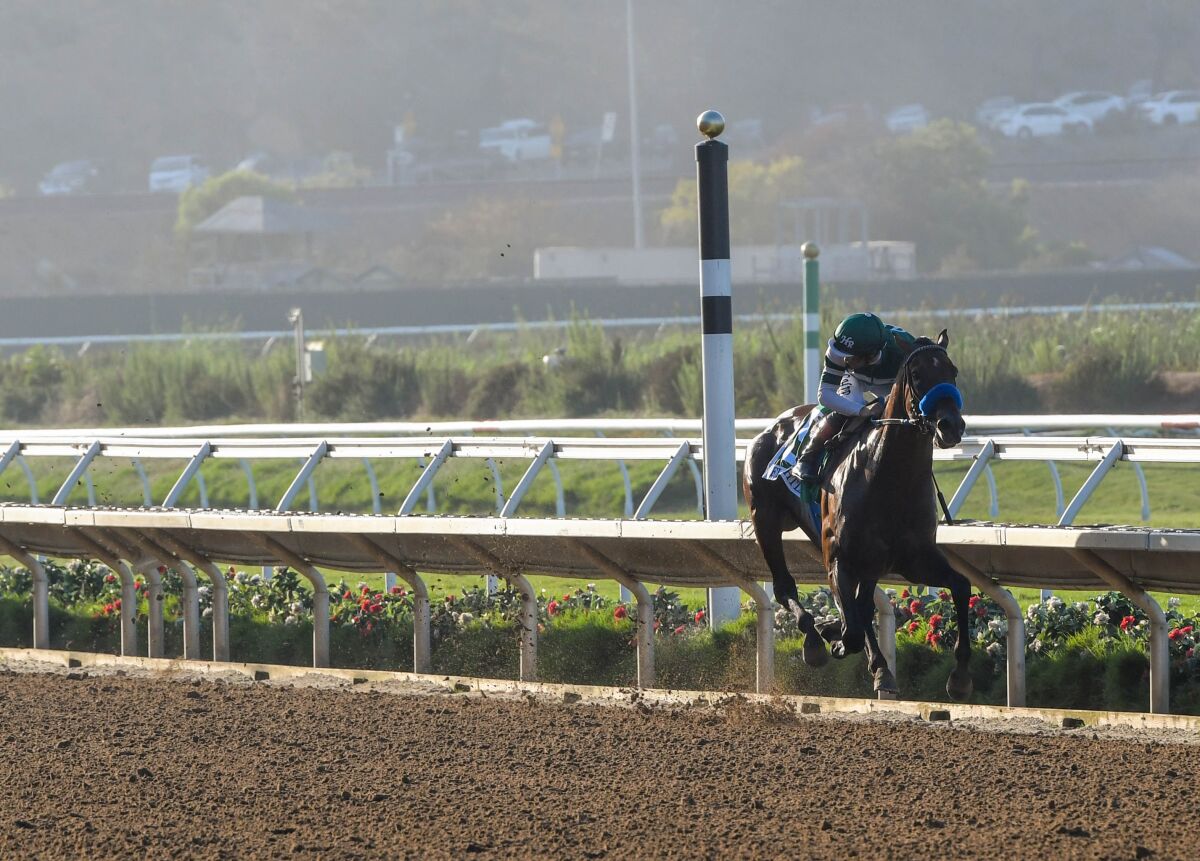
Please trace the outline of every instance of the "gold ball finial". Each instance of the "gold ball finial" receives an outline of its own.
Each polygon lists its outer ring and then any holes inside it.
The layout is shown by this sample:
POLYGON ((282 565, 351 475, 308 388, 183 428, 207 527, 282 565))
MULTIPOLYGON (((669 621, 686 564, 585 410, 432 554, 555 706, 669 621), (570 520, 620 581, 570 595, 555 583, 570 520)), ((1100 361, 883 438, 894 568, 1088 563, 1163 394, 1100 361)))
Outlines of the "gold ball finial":
POLYGON ((725 119, 717 110, 709 109, 700 114, 697 120, 697 127, 699 131, 709 139, 714 139, 723 133, 725 126, 725 119))
POLYGON ((816 243, 810 241, 804 243, 801 249, 803 256, 807 259, 816 259, 819 254, 819 249, 816 243))

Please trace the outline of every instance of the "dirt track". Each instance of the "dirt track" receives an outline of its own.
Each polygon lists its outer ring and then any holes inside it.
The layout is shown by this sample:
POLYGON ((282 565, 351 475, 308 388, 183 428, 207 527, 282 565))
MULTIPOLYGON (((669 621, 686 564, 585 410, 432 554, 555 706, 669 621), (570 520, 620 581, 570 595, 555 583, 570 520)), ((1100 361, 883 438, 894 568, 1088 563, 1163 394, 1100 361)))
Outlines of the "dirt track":
POLYGON ((908 720, 842 720, 739 705, 721 709, 666 710, 508 700, 470 695, 415 695, 193 680, 167 680, 73 673, 33 674, 0 671, 3 757, 0 761, 0 858, 505 857, 735 857, 1196 858, 1194 777, 1200 770, 1200 745, 1097 738, 1088 731, 1011 734, 908 720))

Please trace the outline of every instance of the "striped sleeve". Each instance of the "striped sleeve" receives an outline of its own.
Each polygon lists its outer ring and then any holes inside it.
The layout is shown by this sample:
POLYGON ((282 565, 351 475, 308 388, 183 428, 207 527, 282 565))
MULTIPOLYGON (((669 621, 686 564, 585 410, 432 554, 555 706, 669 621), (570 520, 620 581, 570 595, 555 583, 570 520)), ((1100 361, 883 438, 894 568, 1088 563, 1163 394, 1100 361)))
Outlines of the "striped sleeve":
POLYGON ((847 370, 845 362, 847 356, 837 349, 831 339, 828 343, 824 358, 824 366, 821 381, 822 385, 829 385, 838 386, 847 370))

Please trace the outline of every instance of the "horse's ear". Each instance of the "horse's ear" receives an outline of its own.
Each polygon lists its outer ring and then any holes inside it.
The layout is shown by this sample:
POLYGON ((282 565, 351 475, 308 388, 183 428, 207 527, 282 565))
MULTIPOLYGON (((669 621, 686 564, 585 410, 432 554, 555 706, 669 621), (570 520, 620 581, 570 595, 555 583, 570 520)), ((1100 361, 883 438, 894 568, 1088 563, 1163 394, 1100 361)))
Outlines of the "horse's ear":
POLYGON ((944 349, 948 347, 949 340, 947 329, 943 329, 939 334, 937 340, 937 344, 944 349))

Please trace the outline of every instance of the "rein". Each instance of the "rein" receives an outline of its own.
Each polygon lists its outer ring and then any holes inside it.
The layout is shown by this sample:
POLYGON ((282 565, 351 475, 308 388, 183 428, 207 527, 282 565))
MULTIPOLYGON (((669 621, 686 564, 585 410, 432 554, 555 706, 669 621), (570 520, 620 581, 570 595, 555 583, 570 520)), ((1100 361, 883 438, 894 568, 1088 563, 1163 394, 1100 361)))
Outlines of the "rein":
MULTIPOLYGON (((871 420, 874 426, 912 426, 922 433, 931 436, 935 433, 934 421, 926 415, 925 408, 943 397, 950 397, 956 401, 960 410, 962 405, 962 398, 956 387, 951 384, 940 383, 933 387, 917 403, 909 362, 918 353, 930 350, 939 350, 948 356, 946 349, 938 344, 926 344, 909 351, 902 364, 902 370, 905 376, 905 389, 909 399, 905 418, 881 418, 871 420), (930 400, 930 394, 935 397, 930 400)), ((951 526, 954 522, 935 475, 930 471, 938 500, 942 509, 946 523, 951 526)))

